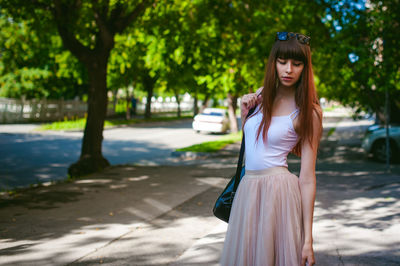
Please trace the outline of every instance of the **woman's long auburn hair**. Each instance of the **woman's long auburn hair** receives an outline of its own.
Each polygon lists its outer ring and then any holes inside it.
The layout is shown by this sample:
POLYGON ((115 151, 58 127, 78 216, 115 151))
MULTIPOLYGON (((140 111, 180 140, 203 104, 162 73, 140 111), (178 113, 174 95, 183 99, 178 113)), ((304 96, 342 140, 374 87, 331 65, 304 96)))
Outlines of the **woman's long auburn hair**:
POLYGON ((277 94, 277 90, 280 83, 276 68, 276 64, 277 58, 288 59, 292 59, 303 62, 304 66, 302 73, 296 85, 295 98, 296 105, 299 109, 298 117, 300 126, 297 132, 299 138, 298 142, 291 152, 301 157, 301 145, 304 140, 308 140, 312 146, 313 137, 321 138, 322 132, 322 110, 319 103, 315 87, 312 67, 310 46, 299 43, 295 37, 286 41, 281 41, 277 40, 274 44, 272 48, 269 56, 264 79, 264 88, 262 91, 262 99, 260 111, 263 111, 263 118, 259 126, 257 133, 257 140, 261 132, 265 143, 267 140, 267 134, 271 121, 273 104, 277 94), (319 132, 318 136, 313 136, 313 114, 317 115, 320 121, 318 133, 319 132))

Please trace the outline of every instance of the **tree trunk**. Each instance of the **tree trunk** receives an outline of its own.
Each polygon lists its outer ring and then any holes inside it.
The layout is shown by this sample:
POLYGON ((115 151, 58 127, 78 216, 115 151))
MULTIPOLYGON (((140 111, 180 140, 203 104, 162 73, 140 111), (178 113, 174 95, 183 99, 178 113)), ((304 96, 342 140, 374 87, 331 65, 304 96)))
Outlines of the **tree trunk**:
POLYGON ((181 113, 180 100, 178 90, 175 90, 174 88, 174 92, 178 106, 177 111, 177 117, 179 118, 181 117, 181 113))
POLYGON ((131 118, 131 110, 130 105, 132 98, 132 97, 129 92, 129 90, 130 89, 126 88, 126 116, 126 120, 130 120, 131 118))
POLYGON ((149 87, 148 89, 147 87, 147 98, 145 110, 145 118, 147 119, 151 118, 151 99, 153 95, 153 87, 149 87))
POLYGON ((199 110, 198 105, 198 98, 197 93, 195 93, 194 98, 194 103, 193 110, 194 116, 197 115, 199 110))
POLYGON ((147 72, 144 77, 144 84, 143 84, 147 92, 147 100, 145 110, 145 118, 147 119, 151 118, 151 99, 153 96, 154 85, 156 81, 156 78, 152 78, 147 72))
POLYGON ((131 98, 129 95, 127 98, 126 96, 126 114, 125 118, 126 120, 130 120, 131 118, 131 108, 130 104, 132 99, 131 98))
POLYGON ((103 129, 107 110, 107 98, 106 79, 108 54, 97 55, 96 60, 91 61, 93 62, 87 65, 88 70, 90 87, 89 86, 88 109, 88 114, 82 144, 80 159, 69 167, 68 174, 72 177, 80 176, 99 171, 110 165, 108 161, 103 157, 102 152, 103 129))
POLYGON ((233 97, 232 104, 233 109, 235 114, 236 114, 237 106, 237 102, 238 98, 235 94, 233 97))
POLYGON ((237 96, 234 96, 230 93, 228 93, 228 113, 230 124, 230 130, 235 133, 238 132, 238 124, 236 116, 237 96))
POLYGON ((203 102, 201 107, 199 111, 201 113, 203 112, 205 108, 207 108, 210 98, 210 94, 206 94, 203 102))
POLYGON ((113 109, 116 114, 116 107, 118 102, 117 95, 118 90, 112 90, 113 98, 113 109))

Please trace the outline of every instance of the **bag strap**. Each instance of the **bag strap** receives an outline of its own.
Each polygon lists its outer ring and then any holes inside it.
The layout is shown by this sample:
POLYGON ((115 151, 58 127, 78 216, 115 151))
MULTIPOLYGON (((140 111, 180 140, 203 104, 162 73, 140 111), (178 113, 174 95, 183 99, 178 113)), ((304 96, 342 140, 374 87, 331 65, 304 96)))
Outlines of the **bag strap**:
MULTIPOLYGON (((241 173, 243 165, 243 160, 245 148, 245 143, 244 132, 243 130, 241 146, 237 166, 235 177, 234 187, 233 189, 233 193, 235 193, 238 187, 240 180, 241 173)), ((250 109, 246 117, 246 119, 255 111, 256 107, 255 105, 254 107, 250 109)))

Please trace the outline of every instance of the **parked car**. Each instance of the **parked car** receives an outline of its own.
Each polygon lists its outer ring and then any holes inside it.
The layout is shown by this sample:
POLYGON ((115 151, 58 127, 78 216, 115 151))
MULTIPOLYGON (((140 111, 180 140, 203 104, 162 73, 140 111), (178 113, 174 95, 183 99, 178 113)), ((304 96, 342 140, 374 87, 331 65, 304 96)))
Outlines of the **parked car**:
MULTIPOLYGON (((368 128, 365 135, 362 143, 362 147, 368 154, 372 154, 374 159, 378 161, 382 162, 386 161, 386 128, 382 126, 377 125, 373 125, 368 128)), ((399 161, 400 153, 399 154, 400 148, 400 126, 391 125, 389 128, 390 144, 390 156, 393 161, 399 161)))
POLYGON ((229 129, 229 121, 227 111, 223 109, 217 108, 205 108, 202 113, 196 115, 192 124, 193 129, 197 132, 204 131, 202 132, 219 133, 226 133, 229 129))

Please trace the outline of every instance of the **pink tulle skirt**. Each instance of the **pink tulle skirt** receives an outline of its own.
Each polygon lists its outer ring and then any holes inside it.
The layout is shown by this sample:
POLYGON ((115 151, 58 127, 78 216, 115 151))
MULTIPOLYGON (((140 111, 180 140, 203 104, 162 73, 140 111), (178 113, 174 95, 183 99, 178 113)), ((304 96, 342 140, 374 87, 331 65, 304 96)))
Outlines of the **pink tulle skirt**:
POLYGON ((233 203, 227 232, 220 262, 224 266, 296 266, 301 264, 301 255, 304 239, 302 215, 301 197, 298 178, 292 174, 284 167, 275 167, 261 170, 247 170, 237 190, 233 203))

